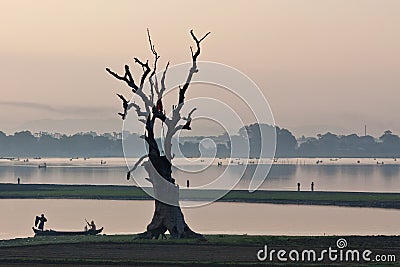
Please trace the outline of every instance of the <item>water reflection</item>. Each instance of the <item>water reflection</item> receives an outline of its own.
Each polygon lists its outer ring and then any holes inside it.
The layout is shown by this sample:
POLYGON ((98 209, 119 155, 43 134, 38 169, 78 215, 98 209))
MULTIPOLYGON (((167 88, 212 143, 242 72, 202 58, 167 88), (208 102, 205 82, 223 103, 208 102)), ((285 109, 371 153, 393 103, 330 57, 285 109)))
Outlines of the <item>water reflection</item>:
MULTIPOLYGON (((367 208, 352 208, 321 206, 309 206, 242 203, 224 203, 220 202, 197 208, 188 208, 183 210, 187 222, 194 230, 206 234, 224 233, 230 234, 279 235, 349 235, 353 234, 366 235, 375 235, 379 234, 394 235, 400 234, 400 229, 398 225, 400 214, 397 210, 390 210, 367 208)), ((45 213, 48 220, 46 228, 62 230, 82 230, 85 225, 84 219, 95 220, 99 227, 104 226, 104 234, 118 234, 136 233, 144 231, 151 219, 154 207, 153 201, 118 201, 96 200, 0 200, 0 214, 7 214, 6 219, 0 220, 0 239, 6 239, 33 236, 32 228, 36 214, 45 213)))
MULTIPOLYGON (((400 165, 364 165, 360 164, 347 165, 285 164, 274 164, 271 169, 260 189, 283 190, 296 190, 296 183, 301 182, 303 190, 309 190, 311 182, 315 183, 316 190, 333 191, 361 191, 384 192, 400 192, 400 165)), ((40 169, 35 165, 28 166, 18 165, 0 165, 0 183, 16 183, 17 177, 21 177, 22 183, 80 184, 101 184, 130 185, 134 182, 126 180, 126 168, 121 160, 120 165, 102 166, 70 166, 58 165, 40 169)), ((220 167, 213 165, 202 171, 185 172, 178 169, 173 170, 174 177, 180 186, 185 186, 188 179, 192 188, 210 183, 225 171, 233 179, 243 176, 236 189, 247 189, 255 169, 255 165, 238 165, 232 166, 227 170, 225 165, 220 167)), ((143 180, 148 176, 143 168, 139 167, 134 173, 135 177, 143 180)), ((261 165, 260 168, 268 169, 268 165, 261 165)), ((196 166, 193 170, 200 169, 196 166)), ((192 166, 186 166, 187 170, 192 166)))
POLYGON ((377 169, 381 172, 381 175, 389 180, 391 180, 393 178, 398 178, 399 176, 400 171, 398 166, 395 166, 387 165, 385 166, 379 166, 381 167, 377 169))

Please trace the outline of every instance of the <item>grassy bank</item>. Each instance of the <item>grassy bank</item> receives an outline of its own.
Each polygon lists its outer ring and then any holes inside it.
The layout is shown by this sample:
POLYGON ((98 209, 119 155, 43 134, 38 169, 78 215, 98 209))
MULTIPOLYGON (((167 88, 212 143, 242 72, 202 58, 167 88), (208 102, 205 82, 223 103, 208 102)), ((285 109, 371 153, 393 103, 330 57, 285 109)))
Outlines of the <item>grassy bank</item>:
MULTIPOLYGON (((135 240, 135 235, 119 235, 115 236, 54 237, 40 237, 0 241, 0 266, 23 266, 33 263, 37 266, 68 264, 78 264, 82 266, 128 265, 147 266, 227 266, 231 265, 240 266, 265 266, 265 262, 261 263, 257 260, 256 253, 266 245, 271 249, 280 250, 280 249, 301 251, 307 249, 312 249, 319 252, 330 247, 337 249, 336 241, 339 237, 330 236, 326 237, 253 236, 217 235, 206 236, 207 241, 189 240, 135 240)), ((392 236, 346 236, 347 248, 352 250, 356 249, 362 251, 366 249, 373 251, 371 258, 377 255, 394 255, 397 261, 388 263, 364 262, 330 262, 327 257, 323 265, 332 266, 399 266, 400 252, 400 237, 392 236)), ((306 262, 289 262, 281 263, 276 259, 272 263, 268 262, 268 266, 321 266, 321 262, 314 263, 306 262)))
MULTIPOLYGON (((244 190, 235 190, 230 192, 218 201, 233 202, 263 203, 286 204, 323 205, 347 206, 358 207, 371 207, 400 209, 400 193, 375 193, 353 192, 307 192, 285 191, 270 191, 262 190, 251 193, 244 190)), ((5 199, 44 199, 48 198, 77 199, 94 199, 117 200, 152 200, 141 188, 133 186, 85 185, 59 185, 37 184, 24 184, 20 185, 12 184, 0 184, 0 198, 5 199)), ((181 192, 181 198, 185 200, 189 194, 197 200, 204 200, 218 191, 190 190, 184 188, 181 192)))

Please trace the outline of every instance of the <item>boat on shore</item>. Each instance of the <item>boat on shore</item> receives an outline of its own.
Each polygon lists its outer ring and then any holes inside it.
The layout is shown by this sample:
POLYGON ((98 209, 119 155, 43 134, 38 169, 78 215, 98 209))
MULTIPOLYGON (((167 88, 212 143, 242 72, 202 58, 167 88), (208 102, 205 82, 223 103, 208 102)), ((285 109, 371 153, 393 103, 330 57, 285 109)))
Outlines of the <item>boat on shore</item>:
POLYGON ((45 230, 43 231, 38 229, 34 227, 32 227, 33 230, 35 234, 35 236, 71 236, 76 235, 80 236, 85 235, 95 235, 99 234, 103 231, 103 227, 100 228, 95 230, 79 231, 58 231, 50 229, 51 230, 45 230))

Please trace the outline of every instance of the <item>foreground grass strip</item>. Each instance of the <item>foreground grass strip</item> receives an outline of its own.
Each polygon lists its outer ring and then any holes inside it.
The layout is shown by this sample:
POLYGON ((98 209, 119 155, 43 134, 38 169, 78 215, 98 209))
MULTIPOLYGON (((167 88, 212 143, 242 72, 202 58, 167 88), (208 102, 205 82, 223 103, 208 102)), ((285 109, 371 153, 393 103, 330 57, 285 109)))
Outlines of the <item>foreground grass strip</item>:
MULTIPOLYGON (((11 266, 21 264, 33 264, 37 266, 48 264, 52 265, 71 264, 89 265, 98 266, 102 265, 175 266, 266 266, 265 262, 258 262, 254 254, 265 244, 277 249, 324 249, 330 246, 335 246, 338 236, 258 236, 236 235, 206 235, 207 241, 202 241, 185 239, 181 240, 136 240, 134 235, 120 235, 104 236, 58 237, 48 237, 17 239, 0 242, 0 266, 11 266), (166 251, 172 251, 172 257, 165 257, 166 251), (205 255, 210 251, 214 252, 205 255), (182 254, 184 250, 187 254, 182 254)), ((377 253, 384 254, 395 254, 400 259, 400 236, 345 236, 351 249, 370 249, 377 253)), ((268 262, 267 266, 320 266, 321 262, 316 263, 290 262, 283 263, 277 262, 268 262)), ((368 263, 360 263, 354 262, 345 266, 399 266, 400 261, 393 263, 380 264, 368 263)), ((324 266, 344 266, 341 262, 324 262, 324 266)))

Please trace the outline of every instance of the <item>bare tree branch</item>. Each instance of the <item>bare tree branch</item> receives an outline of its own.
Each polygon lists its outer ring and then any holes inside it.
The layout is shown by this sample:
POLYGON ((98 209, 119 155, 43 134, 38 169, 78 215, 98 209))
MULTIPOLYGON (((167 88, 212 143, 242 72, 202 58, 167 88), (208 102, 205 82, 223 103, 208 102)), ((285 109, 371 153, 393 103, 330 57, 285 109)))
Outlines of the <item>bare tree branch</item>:
POLYGON ((167 124, 167 131, 164 146, 165 154, 169 160, 173 157, 171 151, 172 145, 171 141, 174 134, 179 130, 185 129, 190 130, 191 116, 195 109, 190 112, 187 118, 181 118, 180 111, 185 103, 185 95, 194 74, 198 72, 197 65, 197 59, 200 54, 200 43, 211 33, 209 32, 199 39, 195 35, 191 29, 190 33, 196 44, 196 51, 190 46, 192 60, 192 64, 187 77, 183 86, 179 88, 179 96, 178 105, 173 107, 171 119, 167 119, 163 108, 162 99, 163 95, 166 90, 165 80, 167 71, 170 63, 168 62, 163 72, 161 80, 161 88, 158 87, 158 81, 156 72, 159 56, 156 51, 151 39, 150 31, 147 29, 148 38, 150 49, 154 56, 153 68, 150 68, 148 61, 144 62, 134 57, 134 61, 141 66, 143 71, 139 85, 135 83, 128 65, 125 65, 125 75, 121 76, 106 67, 107 72, 117 79, 125 82, 132 88, 132 92, 138 95, 144 103, 144 107, 146 111, 142 111, 139 105, 135 103, 129 103, 122 95, 118 95, 123 102, 124 113, 119 113, 124 120, 129 109, 133 107, 135 109, 140 121, 146 124, 146 135, 143 136, 149 146, 149 151, 148 155, 160 156, 160 151, 154 137, 154 125, 156 117, 167 124), (143 91, 144 82, 148 76, 150 87, 150 96, 147 96, 143 91), (154 91, 158 97, 156 105, 154 103, 154 91), (177 126, 179 121, 183 119, 187 123, 177 126))
POLYGON ((144 81, 150 71, 150 69, 148 65, 148 62, 144 63, 139 60, 139 59, 135 58, 135 62, 142 66, 143 72, 142 78, 141 80, 140 87, 137 86, 133 78, 128 65, 125 65, 125 72, 124 76, 121 76, 114 72, 108 68, 106 68, 106 71, 114 77, 118 79, 119 80, 125 81, 129 87, 131 87, 133 93, 135 93, 139 96, 140 96, 143 101, 145 105, 147 113, 148 112, 150 112, 150 108, 152 104, 148 98, 142 91, 144 81))
POLYGON ((161 98, 163 95, 166 89, 165 82, 166 74, 170 63, 169 60, 164 70, 161 80, 161 89, 158 97, 161 98))
POLYGON ((127 173, 127 180, 129 180, 131 175, 131 171, 132 173, 135 169, 136 171, 136 169, 144 159, 148 157, 148 155, 143 155, 142 157, 138 159, 138 160, 135 164, 127 173))
POLYGON ((135 107, 136 112, 139 117, 143 117, 147 118, 148 114, 149 113, 141 111, 141 107, 137 104, 134 102, 132 103, 130 103, 128 107, 128 110, 133 107, 134 109, 135 107))
POLYGON ((148 36, 148 40, 150 45, 151 52, 153 53, 154 57, 153 70, 150 75, 149 77, 150 89, 150 94, 151 92, 150 99, 153 104, 154 102, 154 89, 156 92, 158 96, 159 94, 158 87, 158 83, 156 75, 157 66, 157 62, 160 57, 157 53, 155 49, 155 47, 152 43, 151 37, 150 34, 149 29, 147 29, 148 36), (154 77, 154 82, 153 80, 154 77))
POLYGON ((108 68, 106 68, 106 71, 114 77, 118 79, 119 80, 125 81, 129 87, 131 87, 133 92, 135 93, 139 88, 138 87, 135 83, 133 79, 128 65, 125 65, 125 72, 124 76, 121 76, 114 72, 108 68))
POLYGON ((190 123, 191 125, 192 118, 193 117, 191 117, 193 113, 197 110, 197 108, 193 108, 189 113, 187 117, 187 118, 185 117, 181 118, 187 122, 184 124, 179 125, 174 129, 175 133, 179 130, 185 129, 186 130, 191 130, 190 123))
POLYGON ((126 118, 129 107, 129 101, 125 99, 125 97, 120 94, 117 94, 117 96, 121 99, 123 103, 122 102, 123 106, 123 113, 118 113, 122 118, 122 120, 126 120, 124 119, 126 118))
POLYGON ((142 90, 143 88, 144 83, 147 76, 151 71, 151 70, 148 64, 148 59, 145 64, 137 58, 135 56, 134 61, 137 63, 142 67, 143 71, 142 77, 141 77, 139 89, 142 90))
POLYGON ((189 113, 187 118, 185 117, 182 118, 182 119, 187 121, 191 120, 191 117, 193 113, 197 110, 197 108, 193 108, 189 113))
POLYGON ((189 86, 192 79, 194 73, 198 72, 197 65, 197 58, 200 54, 200 43, 211 33, 209 32, 206 34, 200 39, 197 38, 191 29, 190 33, 192 37, 196 43, 197 49, 195 53, 193 53, 193 51, 192 47, 190 47, 192 58, 192 67, 190 68, 188 76, 185 83, 181 89, 179 91, 179 98, 178 105, 184 103, 185 93, 189 86))
MULTIPOLYGON (((192 47, 190 47, 192 59, 192 66, 189 70, 189 72, 184 85, 179 87, 179 95, 178 106, 172 110, 172 114, 173 114, 171 119, 165 120, 168 127, 164 143, 165 153, 168 159, 172 158, 171 148, 172 150, 172 138, 175 133, 179 130, 186 129, 191 130, 190 124, 191 120, 186 120, 185 124, 177 126, 177 125, 181 119, 180 111, 184 105, 185 95, 194 74, 198 72, 197 65, 197 59, 200 54, 201 48, 200 50, 200 45, 203 40, 210 34, 210 32, 206 33, 202 38, 198 39, 191 29, 190 33, 192 37, 196 44, 196 50, 194 53, 192 47)), ((190 118, 190 116, 187 117, 190 118)))

